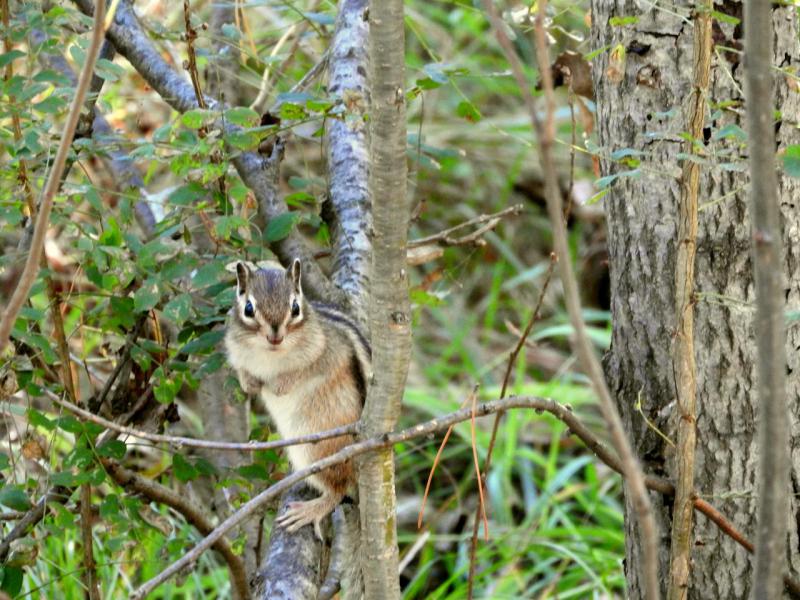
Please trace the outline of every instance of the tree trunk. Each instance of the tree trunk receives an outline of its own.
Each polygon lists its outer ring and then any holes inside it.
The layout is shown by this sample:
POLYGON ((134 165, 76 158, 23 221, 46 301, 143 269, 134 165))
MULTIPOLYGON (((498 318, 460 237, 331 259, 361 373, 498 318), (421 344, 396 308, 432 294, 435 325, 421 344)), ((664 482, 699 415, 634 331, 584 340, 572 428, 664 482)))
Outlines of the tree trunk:
MULTIPOLYGON (((691 3, 679 2, 665 9, 637 3, 592 1, 592 48, 609 48, 593 60, 599 141, 603 148, 602 175, 620 174, 633 168, 613 159, 610 153, 626 148, 641 152, 637 175, 617 177, 603 201, 607 215, 613 325, 612 346, 606 360, 606 372, 629 435, 647 471, 675 478, 675 452, 650 428, 636 406, 665 434, 674 440, 677 422, 671 349, 675 339, 674 273, 677 244, 677 213, 680 188, 682 139, 691 89, 692 53, 691 3), (636 23, 615 26, 608 21, 613 17, 637 17, 636 23), (616 45, 626 48, 621 59, 616 45)), ((741 53, 720 48, 742 48, 742 26, 714 20, 714 37, 717 47, 713 61, 706 126, 701 144, 707 159, 701 170, 696 267, 695 341, 697 366, 697 450, 695 476, 696 493, 712 500, 749 539, 756 539, 757 420, 753 284, 750 212, 747 199, 747 150, 739 136, 743 123, 743 69, 741 53)), ((749 555, 702 517, 696 518, 688 598, 747 598, 753 568, 749 555)), ((800 214, 794 205, 800 183, 781 174, 778 184, 785 255, 780 259, 786 283, 785 310, 796 310, 800 302, 800 214)), ((790 326, 786 343, 793 457, 792 484, 785 494, 800 493, 800 407, 796 404, 800 375, 797 369, 800 329, 790 326)), ((789 8, 774 8, 775 41, 773 66, 793 69, 799 60, 797 15, 789 8)), ((626 518, 626 573, 630 598, 642 598, 639 540, 626 518)), ((795 80, 776 74, 775 101, 783 116, 796 115, 800 105, 795 80)), ((662 542, 660 573, 668 573, 671 504, 653 496, 662 542)), ((795 550, 791 568, 800 568, 800 556, 797 552, 800 498, 793 496, 785 520, 789 534, 785 542, 795 550)), ((784 122, 777 130, 778 149, 800 141, 795 125, 784 122)), ((714 9, 741 20, 741 3, 725 2, 714 9)), ((626 516, 633 510, 626 499, 626 516)))
MULTIPOLYGON (((406 251, 409 211, 406 190, 406 154, 404 20, 403 0, 372 0, 369 5, 370 107, 370 146, 369 189, 373 204, 373 246, 369 316, 372 347, 373 372, 361 421, 363 437, 369 437, 394 430, 399 415, 411 352, 410 313, 406 251)), ((394 454, 390 447, 364 456, 358 462, 358 480, 362 537, 362 564, 366 599, 375 600, 400 598, 394 479, 394 454)))

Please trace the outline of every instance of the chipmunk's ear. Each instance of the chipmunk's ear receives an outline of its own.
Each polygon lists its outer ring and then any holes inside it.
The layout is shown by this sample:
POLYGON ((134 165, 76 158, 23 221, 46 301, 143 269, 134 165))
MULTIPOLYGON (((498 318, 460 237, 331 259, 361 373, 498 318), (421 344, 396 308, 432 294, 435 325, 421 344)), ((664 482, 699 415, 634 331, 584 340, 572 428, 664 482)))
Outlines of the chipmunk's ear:
POLYGON ((296 294, 302 294, 301 285, 301 262, 299 258, 295 258, 292 263, 291 267, 287 273, 291 279, 293 284, 294 290, 296 294))
POLYGON ((246 293, 247 289, 250 272, 249 268, 242 262, 238 262, 236 265, 237 283, 237 289, 238 295, 243 295, 246 293))

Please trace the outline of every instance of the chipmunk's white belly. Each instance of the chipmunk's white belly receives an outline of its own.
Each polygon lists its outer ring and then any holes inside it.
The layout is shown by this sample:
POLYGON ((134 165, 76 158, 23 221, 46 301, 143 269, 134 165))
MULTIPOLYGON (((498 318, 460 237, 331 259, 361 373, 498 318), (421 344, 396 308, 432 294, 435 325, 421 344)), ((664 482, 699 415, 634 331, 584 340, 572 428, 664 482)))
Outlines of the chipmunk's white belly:
MULTIPOLYGON (((277 395, 271 392, 266 384, 262 389, 260 396, 271 416, 282 438, 286 439, 316 433, 309 418, 309 406, 311 396, 320 385, 319 378, 312 378, 294 386, 290 392, 282 395, 277 395)), ((302 469, 309 465, 312 461, 309 454, 310 444, 287 446, 287 454, 294 471, 302 469)), ((315 477, 311 476, 310 481, 315 484, 315 477)))

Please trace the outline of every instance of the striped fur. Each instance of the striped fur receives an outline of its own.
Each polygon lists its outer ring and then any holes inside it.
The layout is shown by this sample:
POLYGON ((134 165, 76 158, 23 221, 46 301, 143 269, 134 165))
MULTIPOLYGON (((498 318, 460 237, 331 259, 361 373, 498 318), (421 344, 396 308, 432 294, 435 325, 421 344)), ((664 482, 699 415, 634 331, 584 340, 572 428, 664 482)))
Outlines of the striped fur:
MULTIPOLYGON (((359 419, 371 374, 371 353, 369 344, 354 320, 333 306, 305 301, 302 292, 299 261, 295 261, 289 270, 273 269, 251 271, 243 265, 237 267, 237 299, 229 318, 225 342, 229 362, 236 371, 246 392, 259 394, 282 437, 289 438, 304 435, 355 422, 359 419), (248 318, 244 312, 248 302, 252 305, 254 315, 248 318), (292 305, 298 302, 299 314, 292 317, 292 305)), ((313 523, 317 524, 318 513, 339 503, 343 496, 354 489, 355 475, 350 462, 320 472, 308 481, 324 494, 316 507, 306 507, 306 513, 315 510, 313 523)), ((294 469, 298 470, 339 450, 353 441, 350 435, 313 444, 288 447, 288 457, 294 469)), ((298 517, 299 526, 310 521, 298 517)))

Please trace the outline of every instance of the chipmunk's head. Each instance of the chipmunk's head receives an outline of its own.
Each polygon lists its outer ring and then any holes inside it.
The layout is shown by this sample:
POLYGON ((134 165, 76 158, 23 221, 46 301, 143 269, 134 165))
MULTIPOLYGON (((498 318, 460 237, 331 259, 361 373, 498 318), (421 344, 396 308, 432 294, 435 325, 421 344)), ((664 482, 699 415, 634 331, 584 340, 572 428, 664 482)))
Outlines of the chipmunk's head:
POLYGON ((292 345, 292 334, 304 325, 306 308, 301 287, 301 264, 299 259, 295 259, 289 269, 261 269, 254 271, 242 262, 236 264, 237 282, 236 306, 233 311, 233 316, 238 325, 247 332, 264 340, 264 347, 275 352, 292 345))

